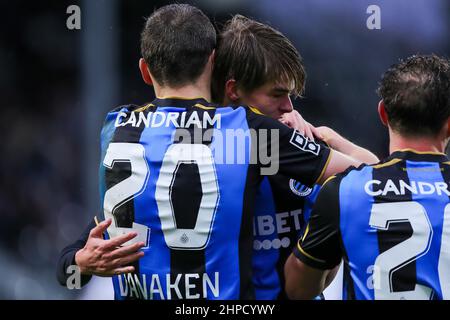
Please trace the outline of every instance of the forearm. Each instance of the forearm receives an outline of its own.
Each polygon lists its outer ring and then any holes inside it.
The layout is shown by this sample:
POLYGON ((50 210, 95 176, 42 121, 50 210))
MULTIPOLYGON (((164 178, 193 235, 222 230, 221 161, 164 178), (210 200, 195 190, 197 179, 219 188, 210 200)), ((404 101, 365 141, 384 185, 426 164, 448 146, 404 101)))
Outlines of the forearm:
POLYGON ((378 162, 380 162, 379 161, 378 157, 368 150, 352 143, 347 140, 349 144, 346 148, 347 148, 346 152, 349 156, 362 162, 368 164, 374 164, 378 162))
MULTIPOLYGON (((327 130, 323 130, 324 141, 328 143, 330 147, 352 158, 368 164, 373 164, 379 162, 378 157, 370 151, 355 144, 343 137, 333 130, 327 127, 327 130)), ((318 129, 321 130, 321 128, 318 129)))
POLYGON ((340 266, 340 264, 333 269, 329 271, 326 277, 324 288, 325 289, 332 283, 336 276, 339 270, 340 266))
POLYGON ((322 271, 316 270, 306 265, 300 261, 292 254, 291 255, 286 262, 284 271, 285 273, 285 289, 287 294, 290 299, 301 300, 311 300, 318 296, 325 288, 328 277, 328 271, 322 271))

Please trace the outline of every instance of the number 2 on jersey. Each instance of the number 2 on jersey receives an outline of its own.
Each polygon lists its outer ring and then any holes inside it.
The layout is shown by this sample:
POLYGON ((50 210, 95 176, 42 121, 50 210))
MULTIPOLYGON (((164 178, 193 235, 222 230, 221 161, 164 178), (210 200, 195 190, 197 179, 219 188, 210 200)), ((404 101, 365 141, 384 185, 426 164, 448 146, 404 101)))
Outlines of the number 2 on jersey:
MULTIPOLYGON (((377 203, 373 204, 369 223, 371 227, 381 230, 389 231, 390 224, 401 222, 409 222, 413 231, 412 235, 406 240, 385 251, 378 256, 375 261, 373 278, 375 299, 430 299, 433 293, 431 289, 423 285, 415 284, 414 290, 408 291, 400 291, 394 292, 393 287, 393 273, 410 263, 418 259, 426 254, 430 248, 433 237, 433 230, 426 211, 424 207, 418 202, 410 201, 409 202, 377 203)), ((450 203, 445 207, 444 214, 444 221, 438 267, 439 278, 443 299, 450 299, 450 272, 444 268, 450 266, 450 203)))

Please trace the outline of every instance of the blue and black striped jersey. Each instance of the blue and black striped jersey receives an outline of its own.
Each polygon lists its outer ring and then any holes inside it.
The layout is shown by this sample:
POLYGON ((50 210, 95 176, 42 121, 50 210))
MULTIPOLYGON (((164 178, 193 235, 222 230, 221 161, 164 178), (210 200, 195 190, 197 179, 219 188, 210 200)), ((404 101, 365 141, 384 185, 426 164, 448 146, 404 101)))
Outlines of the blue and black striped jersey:
POLYGON ((253 277, 256 299, 261 300, 287 299, 284 287, 284 263, 289 256, 299 237, 303 232, 310 215, 311 209, 319 190, 321 186, 308 187, 293 179, 288 178, 282 175, 275 175, 264 178, 257 193, 253 229, 254 234, 253 253, 253 277))
POLYGON ((157 99, 145 107, 129 106, 121 107, 109 113, 102 131, 102 162, 100 166, 100 179, 101 199, 105 218, 113 217, 113 224, 108 230, 108 236, 113 237, 133 230, 139 233, 136 241, 145 241, 144 256, 136 265, 136 273, 113 278, 116 299, 138 298, 145 299, 251 299, 255 297, 252 279, 252 249, 253 239, 252 226, 255 196, 265 170, 267 175, 274 167, 276 172, 292 177, 306 185, 313 185, 323 173, 331 151, 324 145, 307 140, 297 132, 246 107, 222 107, 210 104, 204 100, 157 99))
POLYGON ((445 154, 422 153, 411 150, 393 152, 389 158, 377 165, 371 166, 365 165, 329 180, 322 189, 314 206, 305 236, 299 241, 294 253, 300 260, 309 265, 321 269, 331 269, 344 259, 344 299, 450 299, 450 213, 449 198, 450 164, 445 154))

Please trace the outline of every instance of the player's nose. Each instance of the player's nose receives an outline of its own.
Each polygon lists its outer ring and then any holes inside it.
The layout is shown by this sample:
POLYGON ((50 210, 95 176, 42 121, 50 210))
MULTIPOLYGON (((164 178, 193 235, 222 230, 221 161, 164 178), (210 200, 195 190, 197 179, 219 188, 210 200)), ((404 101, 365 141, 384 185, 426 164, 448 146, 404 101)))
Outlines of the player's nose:
POLYGON ((280 105, 279 109, 282 114, 291 112, 292 110, 293 112, 293 105, 290 96, 286 96, 288 97, 285 97, 280 105))

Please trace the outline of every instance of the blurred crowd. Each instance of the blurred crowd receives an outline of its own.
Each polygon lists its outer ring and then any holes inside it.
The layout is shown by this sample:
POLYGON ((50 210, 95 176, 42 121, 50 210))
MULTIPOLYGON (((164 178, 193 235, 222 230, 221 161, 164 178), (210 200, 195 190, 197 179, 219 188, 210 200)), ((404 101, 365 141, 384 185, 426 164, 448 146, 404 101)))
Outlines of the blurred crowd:
POLYGON ((80 126, 79 57, 79 34, 69 32, 65 27, 65 11, 59 12, 63 6, 55 2, 46 3, 17 1, 13 2, 1 2, 0 9, 3 13, 2 22, 5 26, 0 47, 0 78, 2 113, 1 129, 3 155, 1 159, 0 209, 2 221, 0 225, 0 269, 4 278, 9 279, 0 283, 0 298, 31 298, 64 297, 64 290, 60 295, 51 290, 54 277, 54 266, 60 244, 70 241, 79 233, 78 224, 82 222, 83 204, 79 169, 83 145, 79 137, 80 126))

